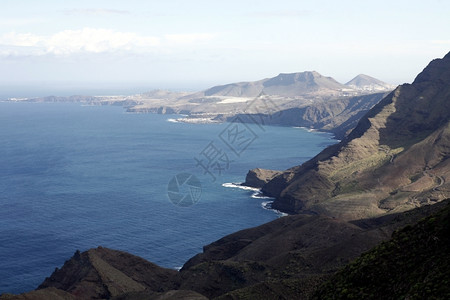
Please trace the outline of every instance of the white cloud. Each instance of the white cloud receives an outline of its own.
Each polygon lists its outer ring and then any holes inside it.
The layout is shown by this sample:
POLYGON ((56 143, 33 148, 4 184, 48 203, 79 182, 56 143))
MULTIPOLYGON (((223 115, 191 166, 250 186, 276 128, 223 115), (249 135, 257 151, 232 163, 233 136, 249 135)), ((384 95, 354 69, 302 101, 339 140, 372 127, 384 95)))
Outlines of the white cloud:
POLYGON ((13 32, 1 36, 0 40, 0 44, 13 46, 24 47, 30 47, 38 45, 41 39, 37 36, 29 33, 23 34, 17 34, 13 32))
POLYGON ((206 41, 215 37, 215 35, 206 33, 180 34, 165 35, 161 37, 153 36, 145 36, 130 32, 123 32, 106 29, 89 28, 85 28, 80 30, 65 30, 49 36, 30 34, 32 33, 18 33, 12 32, 0 36, 0 55, 4 56, 8 55, 19 56, 23 55, 28 56, 40 56, 50 54, 60 56, 75 54, 90 53, 112 53, 116 52, 145 53, 154 50, 159 50, 182 44, 183 45, 194 45, 202 41, 206 41))

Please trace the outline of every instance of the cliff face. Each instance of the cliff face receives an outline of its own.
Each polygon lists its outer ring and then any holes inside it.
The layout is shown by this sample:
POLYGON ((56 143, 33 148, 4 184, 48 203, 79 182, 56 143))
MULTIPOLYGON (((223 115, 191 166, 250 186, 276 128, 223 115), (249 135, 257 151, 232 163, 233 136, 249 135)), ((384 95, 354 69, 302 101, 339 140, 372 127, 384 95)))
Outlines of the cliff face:
POLYGON ((309 211, 347 219, 356 219, 396 211, 402 211, 428 203, 442 200, 450 194, 450 159, 450 57, 450 53, 443 58, 432 61, 413 83, 400 86, 387 96, 364 116, 353 131, 340 143, 326 149, 311 160, 300 166, 287 170, 262 187, 265 193, 276 198, 274 208, 294 213, 309 211))
POLYGON ((280 171, 269 170, 257 168, 249 171, 246 176, 246 179, 243 185, 256 188, 261 188, 262 186, 281 173, 280 171))
MULTIPOLYGON (((318 101, 299 107, 288 108, 272 114, 254 114, 250 111, 249 114, 237 114, 240 120, 252 123, 255 119, 259 119, 263 120, 264 124, 271 125, 294 126, 312 128, 318 130, 332 132, 336 138, 341 139, 345 137, 347 133, 356 126, 359 120, 387 94, 385 93, 376 93, 374 94, 350 97, 340 97, 336 99, 330 99, 326 101, 318 101)), ((230 116, 227 121, 232 121, 235 116, 230 116)))

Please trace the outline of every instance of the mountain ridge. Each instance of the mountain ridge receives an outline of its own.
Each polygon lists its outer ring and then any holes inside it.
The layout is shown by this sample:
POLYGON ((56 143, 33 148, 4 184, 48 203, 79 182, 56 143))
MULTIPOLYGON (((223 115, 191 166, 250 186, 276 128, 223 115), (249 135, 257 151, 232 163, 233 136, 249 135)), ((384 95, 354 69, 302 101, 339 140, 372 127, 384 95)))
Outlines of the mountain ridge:
POLYGON ((199 95, 210 96, 252 97, 256 97, 262 93, 269 95, 273 95, 287 97, 293 97, 310 94, 314 92, 323 92, 327 94, 351 92, 352 90, 359 91, 386 91, 391 90, 393 86, 372 77, 365 75, 359 75, 353 79, 356 83, 358 76, 366 76, 364 85, 358 84, 352 85, 340 83, 331 77, 321 75, 316 71, 303 71, 305 72, 285 73, 281 73, 274 77, 253 81, 233 83, 215 86, 199 93, 199 95), (367 87, 373 87, 372 90, 367 87))
POLYGON ((400 86, 377 104, 361 119, 355 129, 338 144, 325 149, 314 158, 302 165, 287 170, 270 181, 262 189, 268 195, 277 198, 273 204, 276 209, 293 213, 297 213, 303 210, 312 211, 342 218, 360 218, 413 207, 422 204, 415 199, 420 195, 428 201, 438 201, 448 195, 448 180, 450 175, 447 168, 449 152, 448 143, 450 135, 450 100, 450 54, 442 59, 435 60, 429 64, 413 83, 400 86), (425 159, 419 162, 412 161, 416 155, 426 155, 425 159), (343 207, 352 207, 351 212, 345 211, 343 207))
POLYGON ((450 184, 450 58, 450 53, 443 58, 432 61, 412 84, 400 86, 371 109, 342 141, 325 149, 310 161, 280 173, 261 170, 252 173, 255 184, 267 181, 262 190, 277 196, 273 207, 289 210, 296 213, 262 225, 233 233, 205 246, 202 252, 188 260, 179 272, 163 268, 124 252, 100 247, 83 252, 78 251, 60 269, 56 269, 37 290, 21 295, 1 295, 0 299, 86 299, 85 295, 97 299, 251 299, 299 299, 313 296, 331 298, 377 298, 394 295, 384 285, 403 296, 403 290, 413 297, 424 295, 437 298, 448 295, 448 289, 440 289, 440 285, 449 282, 448 251, 440 254, 448 248, 450 200, 450 184), (333 277, 335 271, 381 242, 388 240, 392 236, 392 240, 368 252, 333 277), (372 285, 377 279, 382 281, 380 287, 372 285), (416 224, 421 218, 432 216, 416 224), (316 289, 323 282, 322 288, 316 289))
POLYGON ((331 77, 324 76, 316 71, 306 71, 294 73, 281 73, 274 77, 257 81, 232 83, 213 87, 204 91, 192 93, 155 90, 145 93, 127 96, 80 96, 60 97, 54 96, 26 99, 11 99, 11 101, 44 102, 73 102, 85 105, 119 105, 124 107, 127 112, 136 113, 178 114, 185 115, 174 120, 178 122, 191 123, 211 123, 226 122, 237 116, 241 116, 243 120, 255 118, 257 114, 262 114, 268 120, 267 124, 287 126, 297 126, 334 133, 337 139, 341 139, 356 125, 356 121, 379 101, 391 89, 379 90, 360 88, 354 89, 339 83, 331 77), (279 118, 280 114, 288 118, 279 118))

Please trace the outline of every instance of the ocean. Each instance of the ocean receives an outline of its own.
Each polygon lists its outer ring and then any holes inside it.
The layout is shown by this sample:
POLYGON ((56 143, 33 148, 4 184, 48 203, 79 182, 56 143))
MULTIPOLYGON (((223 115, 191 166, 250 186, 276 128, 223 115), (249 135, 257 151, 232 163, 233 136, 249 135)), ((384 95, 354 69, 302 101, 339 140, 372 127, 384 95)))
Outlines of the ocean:
POLYGON ((120 106, 83 106, 71 103, 28 103, 0 102, 0 293, 20 293, 34 289, 78 250, 82 251, 99 246, 127 251, 167 268, 180 268, 188 258, 202 251, 202 247, 226 235, 245 228, 253 227, 278 218, 282 215, 263 206, 270 200, 256 196, 255 191, 237 188, 233 183, 243 182, 247 171, 253 168, 284 169, 300 164, 315 155, 323 148, 336 142, 330 134, 311 132, 303 129, 252 124, 190 124, 169 122, 179 116, 148 114, 129 114, 120 106))

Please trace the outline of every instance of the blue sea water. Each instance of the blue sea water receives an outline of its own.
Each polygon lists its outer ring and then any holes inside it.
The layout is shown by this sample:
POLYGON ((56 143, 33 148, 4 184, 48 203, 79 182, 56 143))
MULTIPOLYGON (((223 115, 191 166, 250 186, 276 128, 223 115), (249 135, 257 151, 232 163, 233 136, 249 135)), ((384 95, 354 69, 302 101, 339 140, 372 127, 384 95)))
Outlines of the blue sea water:
POLYGON ((279 217, 276 213, 261 207, 262 199, 251 198, 253 191, 223 187, 224 183, 244 181, 246 172, 253 168, 285 169, 303 162, 334 142, 329 134, 309 132, 296 128, 248 125, 253 139, 242 139, 238 155, 225 143, 224 136, 230 138, 230 124, 188 124, 169 122, 174 116, 146 114, 127 114, 122 107, 106 106, 81 106, 77 104, 51 103, 22 103, 0 102, 0 293, 19 293, 34 289, 78 249, 82 251, 99 245, 130 252, 167 268, 181 267, 186 260, 202 250, 202 246, 238 230, 259 225, 279 217), (170 202, 167 193, 169 180, 179 173, 194 174, 202 184, 200 201, 191 207, 179 207, 170 202), (207 174, 193 158, 203 159, 214 154, 222 160, 207 174))

